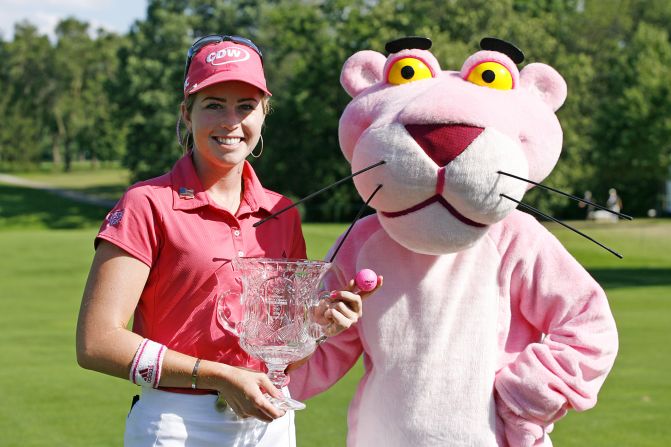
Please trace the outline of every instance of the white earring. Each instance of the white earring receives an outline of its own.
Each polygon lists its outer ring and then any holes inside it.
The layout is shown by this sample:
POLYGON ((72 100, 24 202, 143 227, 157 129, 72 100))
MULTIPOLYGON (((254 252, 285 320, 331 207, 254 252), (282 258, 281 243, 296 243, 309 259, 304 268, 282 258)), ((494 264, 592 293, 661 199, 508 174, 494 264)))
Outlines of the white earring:
POLYGON ((251 154, 254 158, 258 158, 262 155, 264 148, 264 144, 262 135, 260 135, 260 139, 261 149, 258 154, 255 154, 253 150, 251 153, 251 154))

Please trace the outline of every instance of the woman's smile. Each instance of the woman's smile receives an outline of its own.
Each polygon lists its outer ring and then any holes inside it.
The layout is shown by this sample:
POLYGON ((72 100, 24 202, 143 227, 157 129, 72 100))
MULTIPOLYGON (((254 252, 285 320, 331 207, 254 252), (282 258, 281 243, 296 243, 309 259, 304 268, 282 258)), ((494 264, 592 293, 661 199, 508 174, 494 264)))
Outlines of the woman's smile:
POLYGON ((243 141, 243 138, 239 137, 213 137, 215 141, 216 141, 221 145, 227 146, 231 146, 236 145, 242 141, 243 141))
POLYGON ((265 116, 263 108, 263 93, 257 88, 244 82, 233 81, 213 85, 198 92, 191 110, 185 110, 183 118, 190 127, 194 140, 194 159, 197 167, 216 170, 227 169, 241 165, 259 141, 265 116))

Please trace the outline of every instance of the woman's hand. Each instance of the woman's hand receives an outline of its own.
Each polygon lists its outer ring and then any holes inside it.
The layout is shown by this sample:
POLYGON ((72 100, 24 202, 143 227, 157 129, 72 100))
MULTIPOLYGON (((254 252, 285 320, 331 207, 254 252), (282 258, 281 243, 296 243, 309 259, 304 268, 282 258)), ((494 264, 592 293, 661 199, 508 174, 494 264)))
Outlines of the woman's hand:
POLYGON ((363 301, 376 292, 383 285, 383 276, 377 276, 377 284, 372 290, 365 292, 359 290, 355 283, 354 279, 350 280, 347 289, 338 291, 334 291, 325 299, 320 304, 317 313, 317 322, 321 324, 325 327, 324 332, 326 336, 330 337, 339 334, 353 325, 362 317, 363 301))
POLYGON ((275 387, 265 373, 227 365, 221 365, 226 369, 223 382, 219 383, 218 388, 220 399, 224 399, 234 412, 241 418, 254 417, 265 422, 270 422, 284 415, 285 411, 276 408, 263 394, 267 393, 275 398, 284 398, 282 392, 275 387))
MULTIPOLYGON (((315 322, 322 326, 326 337, 334 336, 342 332, 350 327, 358 321, 362 316, 362 305, 364 300, 368 298, 378 290, 383 284, 383 277, 378 275, 376 285, 372 290, 365 292, 359 290, 355 283, 354 279, 350 280, 347 290, 336 291, 332 291, 328 297, 323 299, 316 308, 313 315, 315 322)), ((299 368, 308 361, 312 354, 302 359, 292 363, 286 368, 285 372, 289 373, 299 368)))

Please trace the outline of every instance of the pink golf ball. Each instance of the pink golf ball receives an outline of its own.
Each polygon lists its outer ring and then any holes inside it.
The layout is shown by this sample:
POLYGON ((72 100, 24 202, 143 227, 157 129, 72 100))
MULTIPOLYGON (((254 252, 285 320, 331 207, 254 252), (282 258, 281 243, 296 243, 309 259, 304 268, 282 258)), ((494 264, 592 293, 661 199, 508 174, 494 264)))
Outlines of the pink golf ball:
POLYGON ((355 279, 355 283, 361 291, 368 292, 374 289, 377 285, 377 274, 373 271, 369 269, 361 269, 356 275, 355 279))

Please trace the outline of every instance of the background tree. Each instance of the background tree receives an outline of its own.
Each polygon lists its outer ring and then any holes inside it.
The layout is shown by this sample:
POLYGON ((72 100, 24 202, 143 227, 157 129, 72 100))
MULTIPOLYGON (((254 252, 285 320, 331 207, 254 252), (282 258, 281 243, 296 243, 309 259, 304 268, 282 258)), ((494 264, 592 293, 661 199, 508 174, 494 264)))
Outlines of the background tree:
MULTIPOLYGON (((5 126, 0 126, 0 170, 6 165, 5 161, 8 155, 8 148, 11 131, 5 126)), ((0 64, 0 91, 7 92, 10 86, 9 71, 9 67, 5 64, 0 64)), ((6 117, 8 114, 9 100, 9 96, 5 95, 0 95, 0 117, 6 117)), ((5 41, 0 36, 0 60, 9 60, 9 50, 8 52, 9 43, 5 41)))
MULTIPOLYGON (((59 23, 55 45, 28 23, 18 24, 13 41, 0 42, 0 85, 5 93, 0 101, 0 161, 12 166, 50 160, 67 168, 73 159, 106 160, 122 158, 136 181, 166 172, 181 154, 174 132, 181 98, 186 49, 198 37, 215 33, 246 35, 262 47, 274 112, 266 120, 263 157, 252 161, 267 186, 294 198, 302 197, 350 173, 338 147, 338 119, 350 99, 338 83, 344 61, 357 50, 370 49, 383 52, 385 42, 406 35, 425 35, 433 40, 432 50, 444 70, 459 70, 466 57, 476 51, 481 37, 496 36, 513 42, 527 54, 524 64, 542 61, 556 68, 568 82, 568 98, 558 113, 564 132, 564 148, 560 161, 545 183, 578 195, 590 188, 598 201, 605 201, 607 189, 615 186, 623 195, 626 211, 638 215, 659 206, 670 163, 671 92, 667 81, 671 64, 671 3, 665 0, 458 0, 445 2, 430 0, 149 0, 146 19, 137 21, 125 37, 99 31, 93 37, 86 23, 69 18, 59 23)), ((345 220, 351 218, 362 202, 351 184, 343 185, 305 205, 308 220, 345 220)), ((566 199, 534 188, 525 199, 544 211, 560 217, 582 217, 582 210, 566 199)))
POLYGON ((671 49, 667 32, 655 26, 642 22, 637 27, 630 41, 622 41, 617 52, 612 53, 605 68, 608 74, 603 80, 607 93, 600 98, 600 106, 597 116, 598 123, 594 128, 594 139, 597 149, 592 154, 593 165, 598 166, 593 179, 595 190, 604 198, 608 187, 616 187, 628 211, 637 214, 644 214, 648 209, 660 206, 663 181, 670 165, 671 149, 671 87, 668 81, 671 75, 671 49))
POLYGON ((55 32, 58 40, 54 53, 54 66, 59 68, 52 74, 58 85, 53 93, 53 116, 56 127, 56 132, 54 140, 54 159, 56 163, 60 162, 60 151, 62 147, 64 167, 66 171, 70 171, 73 159, 78 158, 83 149, 80 143, 88 144, 80 137, 87 133, 85 129, 93 127, 94 118, 89 112, 96 103, 87 102, 85 95, 85 85, 90 81, 87 77, 88 68, 92 63, 93 43, 88 34, 88 24, 73 18, 69 18, 60 22, 56 27, 55 32))
POLYGON ((166 172, 182 153, 176 142, 175 126, 182 94, 184 54, 191 42, 190 35, 193 20, 191 11, 187 11, 190 2, 174 0, 150 0, 146 20, 136 22, 128 35, 128 44, 120 48, 119 55, 121 69, 113 88, 117 95, 114 99, 118 106, 117 120, 127 123, 126 153, 124 163, 131 171, 135 180, 145 179, 166 172))
POLYGON ((14 41, 4 46, 4 77, 3 94, 0 103, 4 112, 2 130, 0 134, 0 144, 5 162, 24 167, 40 159, 44 141, 48 139, 47 125, 46 125, 48 111, 43 105, 48 103, 53 86, 51 78, 53 72, 51 46, 46 36, 40 36, 36 27, 26 22, 15 25, 14 41))
POLYGON ((94 166, 99 162, 120 160, 124 154, 127 132, 126 123, 115 99, 118 91, 114 83, 119 70, 119 60, 116 54, 125 43, 126 38, 100 29, 97 33, 97 37, 90 42, 90 57, 84 73, 85 78, 83 90, 81 96, 84 112, 87 118, 84 125, 74 138, 80 156, 91 162, 94 166))

